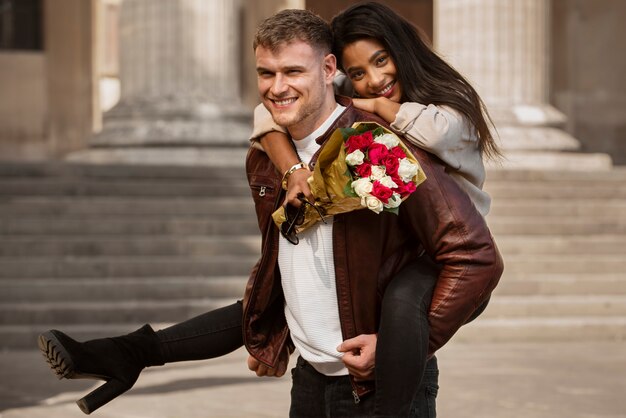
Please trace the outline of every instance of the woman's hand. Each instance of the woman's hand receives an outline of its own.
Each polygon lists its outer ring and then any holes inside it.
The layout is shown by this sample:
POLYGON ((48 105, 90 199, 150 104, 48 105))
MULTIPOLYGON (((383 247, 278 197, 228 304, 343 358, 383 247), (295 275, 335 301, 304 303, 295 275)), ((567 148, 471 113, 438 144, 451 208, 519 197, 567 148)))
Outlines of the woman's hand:
POLYGON ((366 111, 370 113, 376 113, 376 105, 375 100, 376 102, 377 98, 372 99, 354 98, 353 101, 353 105, 357 108, 366 111))
POLYGON ((298 207, 302 204, 297 197, 299 193, 303 194, 306 200, 312 203, 314 199, 307 180, 312 174, 308 169, 304 168, 305 169, 298 169, 291 174, 287 180, 287 191, 284 204, 289 204, 295 207, 298 207))

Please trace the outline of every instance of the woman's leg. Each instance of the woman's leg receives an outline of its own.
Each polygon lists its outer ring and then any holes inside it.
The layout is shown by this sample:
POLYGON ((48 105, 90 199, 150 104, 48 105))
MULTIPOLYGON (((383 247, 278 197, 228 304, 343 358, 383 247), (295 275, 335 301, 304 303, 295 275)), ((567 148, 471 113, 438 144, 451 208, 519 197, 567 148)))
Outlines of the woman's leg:
POLYGON ((201 360, 223 356, 235 350, 243 345, 242 326, 243 309, 241 301, 231 305, 208 312, 156 332, 159 342, 162 358, 164 363, 194 360, 201 360))
POLYGON ((59 378, 79 378, 88 377, 105 380, 104 384, 76 402, 84 413, 90 413, 131 388, 145 367, 172 362, 213 358, 226 354, 243 345, 241 322, 243 314, 241 301, 231 305, 209 312, 159 331, 155 333, 149 325, 144 326, 135 332, 118 337, 95 339, 80 343, 60 331, 51 330, 39 336, 39 346, 46 360, 59 378))
POLYGON ((425 371, 421 383, 413 400, 410 413, 409 418, 436 418, 436 400, 439 388, 438 381, 439 371, 436 356, 432 356, 426 364, 425 371))
POLYGON ((409 416, 412 401, 422 379, 427 359, 429 335, 428 313, 432 297, 432 292, 438 276, 438 269, 428 256, 423 256, 407 266, 393 278, 385 290, 382 304, 381 317, 376 350, 376 384, 375 401, 377 417, 394 417, 409 416))

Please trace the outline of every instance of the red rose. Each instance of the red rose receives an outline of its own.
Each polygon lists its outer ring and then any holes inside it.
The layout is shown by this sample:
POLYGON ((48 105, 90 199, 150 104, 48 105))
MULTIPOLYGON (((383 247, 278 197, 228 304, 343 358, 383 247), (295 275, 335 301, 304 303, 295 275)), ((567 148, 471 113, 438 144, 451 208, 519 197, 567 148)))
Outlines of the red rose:
POLYGON ((396 172, 395 174, 391 175, 390 176, 392 180, 398 187, 393 190, 398 193, 399 193, 399 189, 404 183, 403 181, 396 172))
POLYGON ((392 155, 398 159, 402 159, 406 157, 406 155, 403 149, 399 146, 395 146, 389 151, 391 155, 392 155))
POLYGON ((381 201, 386 204, 393 193, 391 189, 383 185, 378 181, 374 181, 371 194, 375 197, 379 199, 381 201))
POLYGON ((346 140, 345 144, 347 151, 348 155, 356 150, 360 150, 365 153, 367 149, 373 142, 372 132, 368 131, 360 135, 355 135, 350 137, 346 140))
POLYGON ((355 167, 354 170, 357 174, 359 177, 364 178, 369 177, 371 174, 371 164, 367 162, 363 162, 363 163, 355 167))
POLYGON ((412 193, 416 190, 416 186, 414 182, 410 181, 410 182, 405 183, 400 180, 400 182, 395 184, 398 184, 399 186, 396 190, 396 192, 400 194, 402 198, 406 197, 412 193))
POLYGON ((397 174, 399 166, 399 162, 398 158, 390 154, 387 155, 387 156, 383 158, 382 163, 385 166, 386 170, 386 174, 390 176, 393 176, 397 174))
POLYGON ((373 143, 369 146, 368 153, 368 157, 371 163, 375 165, 382 165, 382 160, 387 156, 389 152, 387 147, 383 144, 379 143, 373 143))

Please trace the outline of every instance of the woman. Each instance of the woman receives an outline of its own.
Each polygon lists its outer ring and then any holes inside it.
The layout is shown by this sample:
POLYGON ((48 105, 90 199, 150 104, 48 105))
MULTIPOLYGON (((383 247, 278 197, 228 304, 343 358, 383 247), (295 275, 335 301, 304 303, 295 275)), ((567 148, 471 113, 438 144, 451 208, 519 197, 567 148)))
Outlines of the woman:
MULTIPOLYGON (((78 343, 59 331, 50 331, 40 336, 40 346, 48 361, 59 377, 72 378, 87 376, 105 378, 107 383, 80 400, 78 404, 84 412, 91 412, 132 387, 144 367, 178 361, 203 359, 217 357, 234 350, 243 344, 241 329, 242 308, 240 302, 230 306, 213 311, 161 331, 155 332, 148 326, 126 336, 78 343)), ((388 370, 395 379, 398 372, 393 364, 377 363, 377 382, 381 383, 376 405, 381 415, 407 415, 415 389, 423 372, 428 346, 427 311, 436 274, 432 267, 425 269, 422 264, 410 266, 396 277, 386 291, 378 347, 380 359, 395 359, 393 352, 413 353, 414 364, 402 363, 401 368, 411 369, 407 376, 408 384, 386 389, 385 374, 388 370), (402 347, 399 343, 407 341, 406 320, 414 322, 415 335, 402 347), (412 295, 406 308, 397 304, 394 294, 405 300, 407 294, 412 295), (402 397, 394 397, 397 387, 406 387, 402 397), (402 334, 392 329, 400 322, 403 326, 402 334)), ((403 67, 398 66, 397 75, 392 71, 387 82, 372 92, 361 90, 359 82, 365 79, 358 70, 368 65, 352 60, 351 52, 357 57, 363 57, 361 40, 377 41, 376 48, 386 51, 391 65, 397 62, 391 48, 408 46, 403 44, 402 34, 390 33, 389 38, 398 37, 393 42, 367 34, 353 39, 343 25, 352 19, 388 20, 390 26, 399 25, 400 18, 390 10, 374 3, 348 9, 332 21, 338 37, 347 36, 335 45, 343 53, 339 59, 353 82, 358 94, 367 99, 381 93, 397 104, 403 102, 443 104, 457 104, 452 94, 442 95, 445 101, 435 96, 415 96, 415 85, 423 80, 423 74, 402 76, 403 67)), ((469 103, 459 99, 460 114, 465 115, 464 110, 478 105, 478 115, 486 127, 480 108, 480 102, 468 84, 468 89, 459 90, 478 101, 469 103)), ((307 170, 295 170, 287 180, 291 189, 296 184, 294 180, 307 170)), ((488 145, 489 137, 479 132, 473 136, 488 145)), ((453 92, 460 86, 449 80, 453 92)), ((269 145, 271 138, 269 134, 262 142, 269 145)), ((416 33, 413 41, 423 44, 416 33)), ((366 100, 358 105, 365 106, 373 103, 366 100)), ((432 53, 424 44, 426 57, 432 53)), ((473 126, 480 126, 468 115, 473 126)), ((276 371, 277 375, 284 373, 282 369, 276 371)), ((458 121, 465 121, 464 117, 458 117, 458 121)), ((431 111, 437 114, 436 106, 431 111)), ((273 156, 268 145, 268 154, 273 156)), ((487 146, 478 149, 492 149, 487 146)), ((282 157, 273 161, 283 161, 282 157)))
MULTIPOLYGON (((477 93, 462 76, 432 51, 414 27, 386 6, 372 2, 351 7, 335 17, 331 23, 334 39, 333 51, 338 60, 338 66, 350 82, 355 95, 354 106, 378 115, 390 124, 391 128, 407 140, 439 157, 449 168, 449 173, 468 194, 484 217, 490 208, 490 196, 482 190, 485 177, 483 156, 498 157, 499 151, 489 130, 487 113, 477 93)), ((412 399, 424 372, 428 351, 428 313, 436 272, 422 260, 409 266, 394 279, 385 291, 376 351, 376 413, 385 416, 408 416, 412 399), (430 270, 431 276, 425 277, 430 270)), ((302 166, 287 137, 262 107, 256 109, 253 138, 257 138, 276 166, 284 175, 288 203, 299 206, 298 194, 313 199, 306 180, 311 174, 307 166, 302 166)))

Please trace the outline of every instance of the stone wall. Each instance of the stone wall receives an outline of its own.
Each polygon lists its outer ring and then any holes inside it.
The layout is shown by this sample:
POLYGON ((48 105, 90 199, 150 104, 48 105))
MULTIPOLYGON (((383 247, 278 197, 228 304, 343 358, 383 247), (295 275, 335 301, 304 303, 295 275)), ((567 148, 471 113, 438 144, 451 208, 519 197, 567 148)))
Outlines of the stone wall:
POLYGON ((567 116, 566 130, 580 141, 583 150, 593 152, 605 152, 611 155, 615 164, 626 165, 626 56, 624 52, 623 41, 626 37, 626 3, 622 0, 601 0, 591 1, 569 0, 555 0, 553 4, 552 49, 552 103, 567 116))
POLYGON ((42 52, 14 52, 0 52, 0 118, 0 159, 42 159, 47 157, 47 150, 45 134, 46 130, 47 106, 46 107, 45 58, 42 52))

